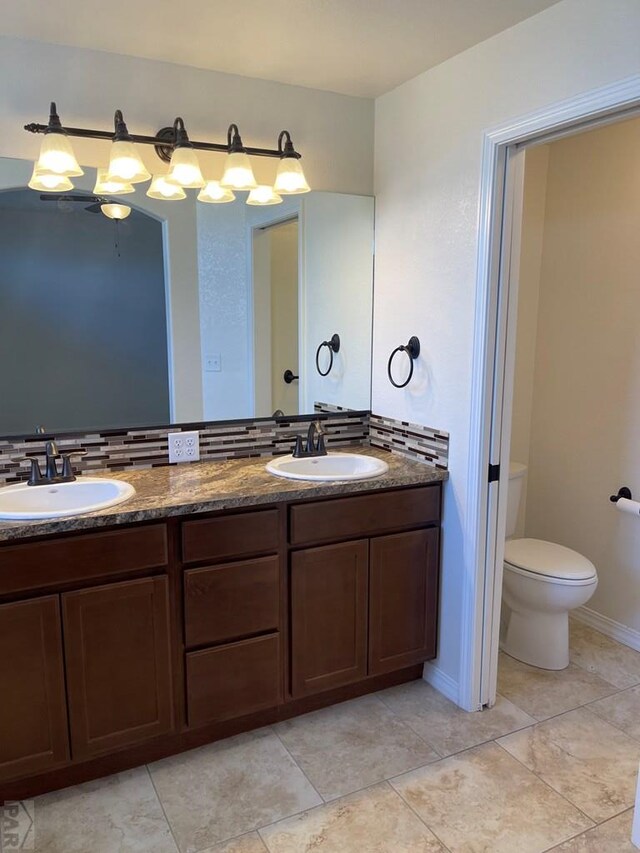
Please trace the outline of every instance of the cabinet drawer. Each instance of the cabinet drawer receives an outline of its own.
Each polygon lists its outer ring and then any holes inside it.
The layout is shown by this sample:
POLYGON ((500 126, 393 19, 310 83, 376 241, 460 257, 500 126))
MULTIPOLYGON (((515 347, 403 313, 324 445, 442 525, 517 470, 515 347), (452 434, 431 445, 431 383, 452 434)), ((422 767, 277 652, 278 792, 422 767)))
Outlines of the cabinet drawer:
POLYGON ((99 578, 136 571, 164 567, 168 560, 166 526, 161 524, 96 533, 0 548, 0 594, 4 594, 99 578))
POLYGON ((182 549, 184 562, 197 562, 209 560, 227 560, 239 557, 270 553, 278 550, 278 511, 274 509, 186 522, 182 525, 182 549))
POLYGON ((274 556, 241 562, 228 563, 217 566, 187 570, 184 577, 185 621, 186 643, 188 647, 215 643, 279 628, 279 558, 274 556))
POLYGON ((266 636, 186 654, 188 718, 190 727, 241 716, 278 705, 282 700, 282 679, 280 659, 280 638, 278 633, 266 636))
POLYGON ((290 541, 292 545, 299 545, 371 535, 418 526, 439 523, 441 486, 437 485, 411 488, 394 492, 383 492, 372 494, 297 505, 290 508, 290 541))

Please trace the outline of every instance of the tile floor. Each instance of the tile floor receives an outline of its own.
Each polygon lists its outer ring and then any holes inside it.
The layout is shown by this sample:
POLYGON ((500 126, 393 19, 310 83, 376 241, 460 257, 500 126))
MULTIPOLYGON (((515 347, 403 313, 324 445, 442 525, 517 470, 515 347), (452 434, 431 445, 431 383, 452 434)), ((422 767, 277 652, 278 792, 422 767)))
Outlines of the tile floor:
POLYGON ((38 853, 323 853, 543 853, 638 853, 629 841, 640 748, 640 655, 577 623, 572 626, 572 664, 560 674, 539 671, 503 656, 500 663, 498 704, 479 714, 464 713, 422 681, 400 686, 91 783, 42 796, 35 801, 35 840, 38 853))

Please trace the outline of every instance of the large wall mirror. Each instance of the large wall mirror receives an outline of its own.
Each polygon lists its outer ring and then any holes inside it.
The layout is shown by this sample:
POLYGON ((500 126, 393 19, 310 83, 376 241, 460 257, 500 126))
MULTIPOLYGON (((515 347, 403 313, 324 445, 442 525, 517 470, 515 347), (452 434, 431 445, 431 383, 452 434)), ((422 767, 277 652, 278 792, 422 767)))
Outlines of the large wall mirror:
POLYGON ((107 218, 93 192, 95 170, 88 167, 71 192, 57 195, 27 189, 32 162, 0 158, 0 436, 33 434, 39 426, 50 432, 120 428, 312 413, 317 403, 359 410, 370 408, 373 278, 374 203, 371 197, 319 192, 287 197, 281 205, 251 207, 242 193, 230 204, 203 204, 189 190, 184 201, 158 201, 147 197, 143 186, 130 196, 111 199, 131 206, 131 215, 120 221, 107 218), (337 351, 330 345, 336 334, 341 341, 337 351))

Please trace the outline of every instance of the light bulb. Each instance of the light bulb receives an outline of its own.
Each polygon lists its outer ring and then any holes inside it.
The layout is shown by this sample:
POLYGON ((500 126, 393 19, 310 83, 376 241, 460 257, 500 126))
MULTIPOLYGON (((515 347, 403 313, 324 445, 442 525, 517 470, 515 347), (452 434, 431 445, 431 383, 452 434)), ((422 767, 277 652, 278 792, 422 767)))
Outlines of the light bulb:
POLYGON ((150 186, 146 194, 149 197, 161 200, 180 200, 186 198, 186 194, 182 188, 176 184, 172 183, 167 180, 167 175, 154 175, 150 186))
POLYGON ((111 219, 120 220, 126 219, 131 214, 131 207, 123 204, 113 203, 105 203, 101 205, 101 210, 104 215, 111 219))
POLYGON ((66 192, 73 189, 73 185, 67 176, 46 172, 41 172, 35 165, 28 185, 31 189, 44 192, 66 192))
POLYGON ((222 187, 219 181, 207 181, 204 187, 197 196, 197 200, 206 203, 226 203, 234 201, 236 197, 233 192, 222 187))
POLYGON ((277 193, 284 194, 299 194, 309 192, 310 188, 305 178, 304 173, 299 158, 292 156, 283 156, 278 166, 274 188, 277 193))
POLYGON ((115 139, 111 145, 109 165, 107 172, 107 179, 131 184, 145 182, 151 178, 151 174, 149 173, 136 150, 134 143, 125 139, 121 140, 115 139))
POLYGON ((237 151, 232 151, 226 156, 224 173, 220 183, 222 187, 239 190, 251 190, 257 188, 257 183, 254 176, 249 157, 245 152, 237 151))
POLYGON ((93 191, 96 194, 121 195, 133 193, 135 189, 132 184, 112 178, 110 179, 108 175, 108 169, 100 168, 97 171, 96 182, 93 191))
POLYGON ((272 187, 267 185, 261 185, 250 191, 246 203, 249 205, 273 205, 282 203, 282 199, 280 195, 276 193, 272 187))
POLYGON ((175 148, 172 154, 167 175, 167 180, 184 188, 198 188, 203 187, 205 183, 196 154, 193 148, 187 145, 175 148))

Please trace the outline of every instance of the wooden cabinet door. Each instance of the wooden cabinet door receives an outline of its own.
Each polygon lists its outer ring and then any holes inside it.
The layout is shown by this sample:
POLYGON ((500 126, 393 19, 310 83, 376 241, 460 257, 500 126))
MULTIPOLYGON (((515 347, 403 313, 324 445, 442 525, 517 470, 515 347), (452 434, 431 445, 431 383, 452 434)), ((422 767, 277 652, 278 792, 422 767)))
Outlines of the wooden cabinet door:
POLYGON ((437 634, 437 610, 439 559, 439 528, 432 528, 371 539, 369 626, 369 673, 373 675, 400 669, 435 657, 437 634))
POLYGON ((338 545, 327 546, 295 552, 291 558, 292 695, 300 697, 360 680, 366 676, 368 565, 368 541, 361 540, 338 545))
POLYGON ((61 629, 58 596, 49 596, 0 606, 0 682, 2 694, 0 701, 0 781, 49 770, 69 760, 61 629))
POLYGON ((107 585, 64 594, 62 598, 71 740, 73 759, 82 759, 134 744, 170 731, 173 727, 171 661, 169 643, 168 583, 164 576, 107 585))

